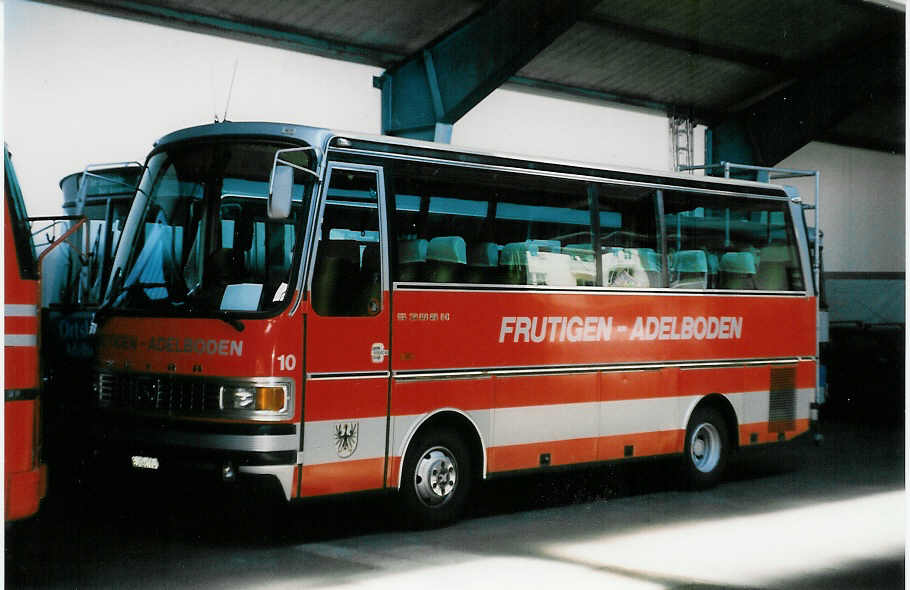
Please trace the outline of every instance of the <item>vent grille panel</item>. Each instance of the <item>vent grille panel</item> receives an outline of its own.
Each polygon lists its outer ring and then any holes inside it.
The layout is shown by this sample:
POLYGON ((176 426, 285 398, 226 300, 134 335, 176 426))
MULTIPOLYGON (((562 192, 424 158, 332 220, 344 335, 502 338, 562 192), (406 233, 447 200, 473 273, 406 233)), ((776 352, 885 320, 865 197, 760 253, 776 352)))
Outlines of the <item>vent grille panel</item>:
POLYGON ((99 405, 103 407, 172 414, 196 414, 220 410, 220 386, 204 379, 172 375, 135 374, 99 372, 96 379, 99 405))
POLYGON ((770 396, 768 424, 770 432, 783 432, 795 430, 796 404, 796 367, 784 367, 780 368, 771 368, 770 373, 770 396))

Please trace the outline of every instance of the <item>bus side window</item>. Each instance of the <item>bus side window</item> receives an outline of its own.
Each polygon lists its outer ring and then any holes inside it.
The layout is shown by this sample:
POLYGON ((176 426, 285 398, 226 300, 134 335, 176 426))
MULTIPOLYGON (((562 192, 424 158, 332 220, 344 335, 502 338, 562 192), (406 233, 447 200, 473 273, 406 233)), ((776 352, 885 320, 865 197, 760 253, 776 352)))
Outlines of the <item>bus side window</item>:
POLYGON ((778 200, 744 199, 670 191, 665 194, 664 205, 668 248, 670 252, 670 287, 681 289, 715 289, 734 290, 801 291, 804 287, 793 231, 787 211, 787 203, 778 200))
POLYGON ((312 305, 315 312, 323 316, 375 316, 381 310, 381 280, 380 241, 376 173, 333 168, 324 211, 312 282, 312 305))
POLYGON ((585 184, 581 182, 549 179, 544 177, 528 176, 515 179, 514 189, 500 194, 496 206, 494 235, 498 243, 503 244, 499 259, 499 281, 504 284, 560 286, 585 286, 594 284, 595 268, 592 246, 593 238, 591 223, 590 201, 585 184))
POLYGON ((623 288, 662 288, 662 262, 657 228, 656 195, 654 189, 611 185, 602 185, 598 187, 599 197, 598 205, 600 260, 602 267, 602 286, 623 288))
POLYGON ((394 280, 441 283, 504 284, 564 286, 594 285, 595 276, 590 206, 586 185, 582 182, 527 174, 516 174, 408 162, 398 164, 393 176, 397 257, 394 280))

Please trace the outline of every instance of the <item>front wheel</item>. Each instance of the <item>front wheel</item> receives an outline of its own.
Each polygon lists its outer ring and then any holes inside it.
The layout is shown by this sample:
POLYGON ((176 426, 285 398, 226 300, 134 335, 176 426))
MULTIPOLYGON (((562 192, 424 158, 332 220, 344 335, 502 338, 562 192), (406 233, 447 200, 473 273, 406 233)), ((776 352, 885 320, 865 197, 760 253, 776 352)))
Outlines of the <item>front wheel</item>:
POLYGON ((717 410, 706 405, 695 409, 687 427, 684 454, 684 474, 688 484, 695 489, 707 489, 719 483, 726 465, 729 447, 725 420, 717 410))
POLYGON ((472 483, 472 469, 469 453, 461 437, 451 430, 442 430, 422 433, 410 444, 403 466, 400 492, 402 504, 408 524, 417 528, 427 528, 443 526, 456 520, 462 514, 472 483))

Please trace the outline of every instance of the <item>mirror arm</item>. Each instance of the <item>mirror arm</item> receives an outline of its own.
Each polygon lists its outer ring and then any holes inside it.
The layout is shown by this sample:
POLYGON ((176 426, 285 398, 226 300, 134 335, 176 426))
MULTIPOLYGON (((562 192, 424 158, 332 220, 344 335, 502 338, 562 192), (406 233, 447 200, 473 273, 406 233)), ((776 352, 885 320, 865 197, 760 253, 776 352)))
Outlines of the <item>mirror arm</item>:
POLYGON ((282 158, 281 155, 288 152, 309 151, 318 152, 314 146, 303 146, 305 147, 292 148, 277 150, 273 158, 272 173, 270 177, 268 192, 269 196, 273 195, 274 183, 274 171, 279 163, 307 173, 311 175, 318 181, 320 177, 318 173, 310 169, 293 163, 282 158))

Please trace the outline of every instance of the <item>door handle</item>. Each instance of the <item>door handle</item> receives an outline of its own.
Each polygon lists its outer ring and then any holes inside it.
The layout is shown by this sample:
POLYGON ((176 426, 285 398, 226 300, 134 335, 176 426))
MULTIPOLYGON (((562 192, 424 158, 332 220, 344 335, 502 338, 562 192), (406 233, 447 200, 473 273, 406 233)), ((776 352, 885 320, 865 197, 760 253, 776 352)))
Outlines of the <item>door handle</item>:
POLYGON ((371 359, 373 363, 379 363, 383 362, 384 358, 389 355, 390 351, 386 349, 383 343, 373 343, 371 346, 371 359))

